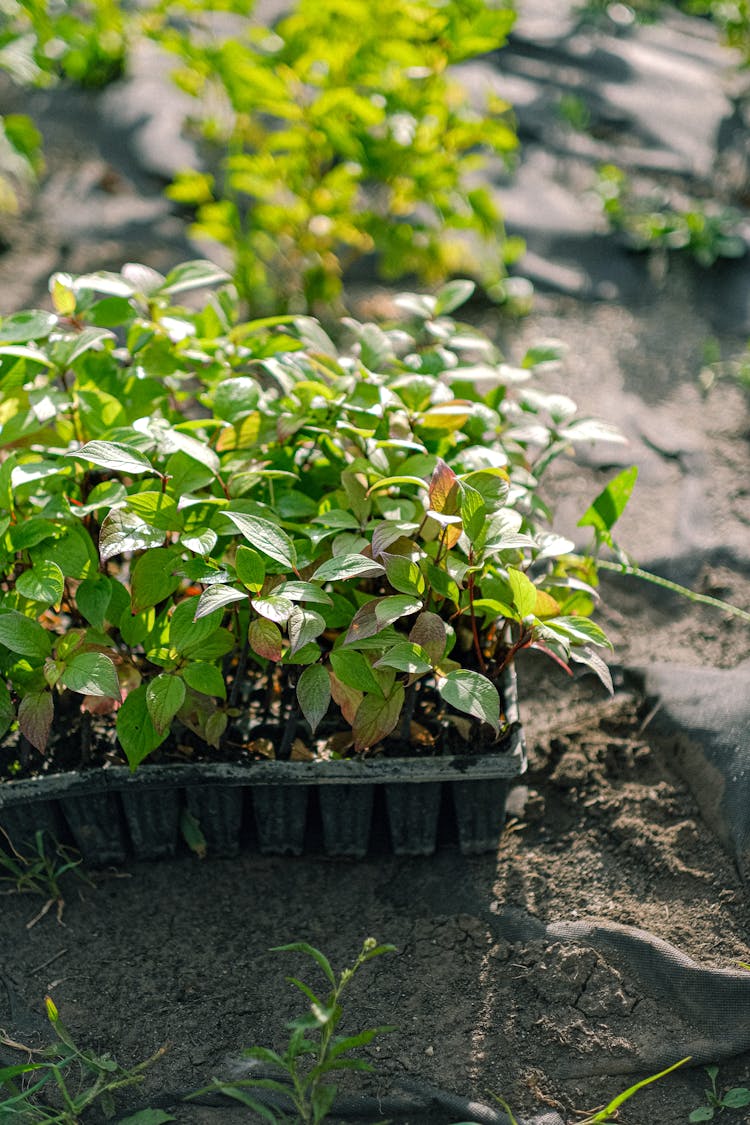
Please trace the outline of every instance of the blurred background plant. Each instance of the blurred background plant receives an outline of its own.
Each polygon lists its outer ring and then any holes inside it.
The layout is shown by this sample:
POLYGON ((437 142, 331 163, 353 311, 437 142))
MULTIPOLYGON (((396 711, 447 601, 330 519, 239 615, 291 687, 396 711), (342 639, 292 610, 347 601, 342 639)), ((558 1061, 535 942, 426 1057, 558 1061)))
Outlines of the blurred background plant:
POLYGON ((477 108, 447 68, 503 46, 515 18, 509 3, 489 4, 484 0, 411 0, 384 0, 375 7, 365 0, 300 0, 294 12, 271 28, 241 18, 254 6, 246 0, 191 0, 178 4, 162 0, 144 20, 145 31, 180 60, 174 80, 197 101, 192 127, 204 143, 211 172, 190 168, 177 177, 168 194, 195 214, 194 232, 225 245, 233 260, 233 272, 242 298, 254 311, 306 310, 340 306, 343 275, 357 260, 374 253, 379 273, 388 280, 412 274, 429 284, 459 273, 476 278, 493 298, 502 299, 506 265, 524 250, 521 240, 506 238, 501 215, 492 194, 473 177, 491 156, 509 164, 518 145, 510 105, 491 92, 477 108))
MULTIPOLYGON (((47 86, 64 77, 85 87, 99 88, 122 74, 126 55, 125 18, 117 0, 0 0, 0 71, 14 84, 25 86, 47 86)), ((0 212, 17 212, 24 193, 32 187, 43 168, 40 133, 28 115, 10 114, 0 118, 0 212)))

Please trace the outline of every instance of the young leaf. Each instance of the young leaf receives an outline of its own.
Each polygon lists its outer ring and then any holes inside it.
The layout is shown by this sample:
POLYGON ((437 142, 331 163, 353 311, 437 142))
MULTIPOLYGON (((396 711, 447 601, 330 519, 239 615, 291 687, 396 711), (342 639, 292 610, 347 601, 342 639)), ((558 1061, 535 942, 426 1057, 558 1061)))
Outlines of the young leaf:
POLYGON ((64 685, 71 690, 82 694, 112 698, 119 701, 121 697, 121 691, 115 666, 111 659, 103 653, 89 652, 76 654, 67 663, 61 679, 64 685))
POLYGON ((445 702, 461 712, 468 714, 493 727, 495 731, 499 731, 500 702, 497 689, 491 681, 481 674, 465 669, 456 669, 448 674, 445 678, 438 681, 438 691, 445 702))
POLYGON ((291 653, 295 654, 311 641, 318 637, 325 629, 325 619, 319 614, 310 610, 304 610, 295 605, 288 617, 287 630, 291 646, 291 653))
POLYGON ((179 265, 169 272, 158 292, 173 296, 199 288, 204 288, 231 281, 231 276, 213 262, 206 260, 193 260, 179 265))
POLYGON ((178 676, 163 672, 148 684, 146 691, 146 700, 148 713, 158 734, 163 734, 167 732, 174 717, 177 713, 185 700, 186 690, 184 681, 178 676))
POLYGON ((251 649, 260 656, 275 662, 281 659, 283 648, 283 642, 282 635, 277 625, 272 621, 259 617, 251 622, 248 631, 248 638, 251 649))
POLYGON ((117 554, 159 547, 164 539, 164 532, 150 526, 133 512, 115 508, 107 514, 101 526, 99 542, 100 561, 105 562, 117 554))
POLYGON ((313 733, 326 713, 331 699, 331 692, 329 676, 326 670, 319 664, 312 664, 304 669, 299 678, 296 691, 299 704, 303 714, 310 726, 313 733))
POLYGON ((130 446, 115 442, 105 441, 92 441, 81 446, 78 450, 70 451, 64 455, 80 460, 87 461, 109 470, 134 475, 156 472, 147 457, 138 450, 130 446))
POLYGON ((293 543, 286 533, 270 521, 263 518, 242 513, 228 511, 224 514, 229 517, 239 530, 256 550, 292 569, 296 570, 296 551, 293 543))
MULTIPOLYGON (((200 599, 196 595, 182 601, 177 605, 171 617, 170 624, 169 640, 172 647, 182 654, 186 654, 189 648, 204 646, 208 640, 218 629, 221 623, 222 614, 220 610, 211 614, 195 620, 195 612, 200 599)), ((207 659, 204 650, 200 653, 201 659, 207 659)))
POLYGON ((442 459, 438 458, 429 486, 429 506, 434 512, 449 515, 454 515, 458 509, 459 488, 458 479, 455 473, 442 459))
POLYGON ((51 693, 47 691, 29 693, 21 700, 18 711, 18 721, 21 732, 36 749, 43 753, 46 749, 54 714, 54 706, 51 693))
POLYGON ((447 634, 446 627, 442 619, 436 614, 429 612, 422 612, 416 620, 409 634, 409 640, 422 648, 433 665, 438 664, 444 655, 447 642, 447 634))
POLYGON ((249 596, 246 592, 237 589, 217 582, 208 587, 199 598, 194 617, 196 621, 218 609, 235 602, 247 600, 249 596))
POLYGON ((436 294, 434 314, 437 317, 453 311, 470 299, 476 288, 475 283, 467 279, 456 279, 443 286, 436 294))
POLYGON ((397 683, 389 697, 385 700, 382 696, 366 695, 358 708, 353 725, 353 731, 356 753, 365 749, 374 746, 393 731, 399 720, 405 697, 403 684, 397 683))
POLYGON ((254 593, 259 592, 265 579, 265 563, 259 553, 241 544, 236 550, 235 565, 238 580, 254 593))
POLYGON ((136 562, 132 572, 131 585, 131 599, 133 612, 137 614, 169 597, 180 585, 182 580, 179 574, 174 573, 179 557, 172 548, 157 547, 146 551, 136 562))
POLYGON ((359 554, 337 555, 323 563, 312 575, 312 579, 320 582, 344 580, 356 577, 371 576, 384 573, 384 567, 378 562, 359 554))
POLYGON ((513 593, 513 601, 520 618, 534 614, 537 601, 537 588, 524 573, 514 568, 508 567, 508 581, 513 593))
POLYGON ((377 634, 387 626, 403 617, 416 613, 422 608, 422 602, 411 597, 403 595, 394 595, 371 600, 360 608, 355 615, 347 632, 344 644, 350 644, 377 634))
POLYGON ((167 736, 167 731, 160 732, 156 730, 150 715, 147 703, 147 688, 142 685, 127 695, 117 714, 116 726, 118 738, 127 758, 132 772, 151 753, 160 746, 167 736))
POLYGON ((425 580, 418 564, 403 556, 384 554, 386 574, 389 584, 401 593, 420 596, 424 593, 425 585, 425 580))
POLYGON ((626 506, 635 485, 638 474, 638 468, 633 466, 619 473, 596 498, 578 522, 578 527, 592 526, 597 535, 609 542, 611 529, 622 514, 626 506))

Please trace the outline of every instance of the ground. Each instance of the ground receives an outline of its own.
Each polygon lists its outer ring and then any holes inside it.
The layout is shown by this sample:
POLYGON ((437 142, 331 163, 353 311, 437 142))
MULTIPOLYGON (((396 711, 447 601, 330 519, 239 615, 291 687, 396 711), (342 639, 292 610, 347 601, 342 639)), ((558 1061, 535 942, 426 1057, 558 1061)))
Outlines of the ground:
MULTIPOLYGON (((596 917, 643 928, 707 965, 729 969, 749 959, 750 903, 733 861, 706 824, 666 745, 651 735, 650 706, 634 689, 632 671, 656 660, 731 669, 750 657, 750 632, 745 622, 614 575, 603 580, 602 623, 613 638, 616 693, 611 700, 590 676, 570 683, 560 671, 528 656, 518 666, 530 768, 510 798, 510 819, 497 854, 467 859, 448 846, 431 859, 396 860, 383 849, 356 863, 310 855, 300 859, 263 858, 248 850, 238 860, 198 860, 187 853, 168 863, 140 864, 93 874, 93 887, 68 880, 63 925, 50 913, 28 929, 39 903, 16 895, 2 899, 0 981, 10 986, 13 1003, 0 987, 0 1027, 21 1042, 36 1042, 44 1028, 43 997, 50 992, 78 1041, 132 1064, 171 1043, 129 1104, 142 1103, 228 1075, 243 1046, 284 1043, 284 1023, 300 1006, 284 975, 308 971, 298 957, 270 952, 272 946, 303 939, 325 950, 338 968, 350 962, 370 934, 398 950, 366 967, 349 994, 345 1028, 396 1025, 368 1049, 378 1090, 391 1091, 405 1078, 420 1079, 468 1098, 501 1094, 523 1119, 552 1106, 571 1122, 644 1075, 634 1059, 678 1058, 692 1031, 664 997, 650 993, 611 956, 544 938, 510 943, 502 919, 509 908, 550 923, 596 917)), ((513 324, 479 304, 470 313, 500 338, 511 361, 543 337, 566 343, 566 359, 543 379, 623 428, 630 445, 597 447, 562 465, 549 485, 568 530, 579 540, 576 520, 616 468, 637 462, 642 474, 619 537, 640 563, 750 610, 748 403, 732 380, 721 380, 706 398, 699 383, 707 340, 717 340, 725 356, 741 351, 749 320, 747 259, 710 273, 672 259, 667 272, 619 247, 596 222, 578 186, 586 168, 602 155, 558 130, 553 168, 543 121, 563 82, 606 54, 613 62, 596 89, 602 116, 620 123, 611 144, 636 166, 655 165, 701 184, 722 166, 717 142, 733 112, 723 84, 728 59, 701 21, 679 22, 671 40, 657 27, 623 39, 575 32, 539 1, 529 7, 508 63, 526 151, 517 187, 506 188, 508 216, 529 241, 528 269, 540 287, 532 314, 513 324), (672 150, 664 142, 663 119, 680 122, 679 111, 650 84, 666 72, 676 101, 702 91, 691 131, 672 130, 672 150), (531 65, 547 49, 548 82, 531 65)), ((42 280, 53 268, 115 268, 129 257, 163 267, 196 253, 160 192, 156 173, 111 137, 103 155, 93 142, 116 118, 116 93, 103 109, 88 95, 65 105, 45 94, 49 174, 37 203, 8 229, 0 276, 5 310, 45 300, 42 280)), ((681 1125, 703 1100, 704 1071, 687 1068, 644 1090, 620 1112, 625 1125, 681 1125)), ((251 1120, 247 1110, 176 1105, 175 1118, 187 1124, 251 1120)), ((746 1054, 721 1064, 720 1083, 727 1088, 749 1082, 750 1060, 746 1054)), ((389 294, 368 284, 358 296, 386 307, 389 294)))

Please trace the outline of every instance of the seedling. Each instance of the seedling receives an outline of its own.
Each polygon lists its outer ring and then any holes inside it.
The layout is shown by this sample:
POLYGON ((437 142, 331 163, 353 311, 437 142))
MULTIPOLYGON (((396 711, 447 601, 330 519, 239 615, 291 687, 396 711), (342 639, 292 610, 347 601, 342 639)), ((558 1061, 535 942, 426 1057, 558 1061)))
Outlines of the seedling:
MULTIPOLYGON (((168 1047, 162 1046, 149 1058, 130 1069, 123 1068, 107 1054, 98 1055, 78 1047, 60 1018, 55 1002, 48 995, 45 999, 46 1013, 57 1039, 50 1046, 40 1049, 26 1047, 4 1037, 0 1040, 3 1044, 23 1051, 34 1060, 0 1069, 0 1120, 20 1125, 78 1125, 82 1113, 95 1104, 110 1118, 115 1112, 115 1091, 143 1082, 145 1069, 163 1056, 168 1047)), ((162 1115, 161 1122, 171 1119, 162 1115)))
POLYGON ((56 904, 57 921, 61 924, 65 902, 60 884, 63 877, 70 871, 89 885, 93 885, 80 868, 82 861, 76 850, 56 842, 52 851, 47 845, 44 832, 40 829, 34 834, 35 850, 30 854, 21 854, 14 846, 8 833, 0 826, 0 831, 7 841, 11 855, 0 848, 0 883, 12 883, 12 888, 1 893, 29 893, 43 896, 46 901, 39 913, 26 925, 30 928, 56 904))
POLYGON ((740 1109, 750 1106, 750 1089, 743 1087, 734 1087, 720 1093, 717 1085, 718 1071, 718 1066, 710 1066, 705 1069, 710 1082, 710 1087, 705 1090, 706 1104, 697 1108, 691 1112, 688 1119, 690 1123, 704 1122, 711 1121, 720 1116, 728 1109, 740 1109))
POLYGON ((341 1003, 343 993, 357 972, 365 963, 383 954, 396 951, 392 945, 378 945, 374 939, 367 938, 353 966, 343 970, 337 978, 327 958, 318 950, 306 943, 295 943, 279 947, 274 951, 306 954, 322 969, 331 989, 324 999, 315 994, 310 986, 295 977, 286 979, 310 1001, 309 1011, 287 1025, 291 1032, 289 1042, 283 1054, 270 1049, 256 1046, 243 1052, 246 1057, 268 1065, 282 1078, 251 1078, 229 1083, 214 1080, 213 1084, 192 1096, 218 1090, 252 1109, 266 1121, 278 1125, 292 1120, 303 1125, 319 1125, 330 1113, 337 1091, 337 1087, 325 1080, 337 1070, 373 1071, 371 1065, 362 1059, 350 1057, 353 1051, 369 1044, 377 1035, 394 1029, 388 1026, 368 1029, 351 1036, 339 1036, 335 1033, 343 1014, 341 1003), (247 1093, 247 1089, 266 1090, 276 1095, 271 1106, 247 1093), (293 1106, 296 1116, 292 1119, 275 1107, 275 1103, 293 1106))

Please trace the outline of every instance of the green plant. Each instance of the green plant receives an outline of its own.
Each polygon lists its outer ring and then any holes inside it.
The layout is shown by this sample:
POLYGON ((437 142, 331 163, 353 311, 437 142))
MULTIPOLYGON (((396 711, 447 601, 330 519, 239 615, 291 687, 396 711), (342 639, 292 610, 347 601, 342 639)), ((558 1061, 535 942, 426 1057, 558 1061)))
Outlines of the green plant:
POLYGON ((726 1109, 741 1109, 750 1106, 750 1089, 743 1087, 733 1087, 720 1093, 717 1085, 718 1067, 710 1066, 705 1069, 710 1081, 710 1087, 705 1090, 706 1104, 697 1108, 691 1112, 688 1119, 690 1123, 712 1121, 716 1117, 722 1115, 726 1109))
MULTIPOLYGON (((0 1042, 25 1052, 37 1060, 0 1069, 0 1119, 22 1125, 78 1125, 82 1113, 96 1103, 107 1117, 112 1117, 115 1110, 114 1095, 116 1091, 143 1082, 145 1069, 164 1055, 166 1047, 162 1047, 150 1058, 130 1069, 123 1068, 106 1054, 100 1055, 79 1048, 62 1022, 53 1000, 48 995, 45 1000, 47 1015, 57 1040, 41 1050, 26 1047, 4 1038, 0 1042), (45 1097, 51 1089, 50 1100, 45 1097)), ((161 1115, 160 1122, 174 1120, 166 1115, 161 1115)), ((151 1125, 159 1125, 152 1120, 151 1125)))
MULTIPOLYGON (((515 18, 510 4, 493 0, 414 0, 409 4, 388 0, 376 7, 364 0, 300 0, 295 11, 271 28, 247 24, 237 36, 218 33, 213 0, 196 0, 179 6, 168 0, 149 12, 144 28, 181 61, 173 77, 196 101, 195 126, 214 153, 215 174, 189 168, 176 179, 168 194, 196 211, 195 231, 230 248, 239 292, 252 310, 328 308, 341 297, 342 274, 362 255, 375 253, 382 275, 392 279, 413 273, 430 284, 452 274, 470 273, 500 298, 505 263, 522 252, 520 240, 505 238, 501 217, 490 193, 471 179, 489 155, 507 162, 517 145, 508 103, 493 94, 475 109, 447 68, 502 46, 515 18)), ((238 14, 253 5, 236 1, 223 6, 238 14)))
POLYGON ((29 923, 29 927, 45 914, 53 904, 57 906, 57 920, 61 922, 65 903, 61 887, 61 880, 68 872, 75 872, 85 883, 90 881, 78 869, 82 861, 75 850, 56 842, 52 851, 46 844, 44 831, 38 830, 35 834, 35 851, 31 854, 21 854, 14 846, 7 832, 0 826, 0 832, 5 838, 10 849, 10 854, 0 848, 0 883, 13 883, 13 889, 2 893, 30 893, 43 896, 46 901, 38 915, 29 923))
POLYGON ((582 662, 610 682, 597 650, 609 642, 589 617, 596 600, 594 562, 570 555, 573 544, 554 533, 540 487, 548 465, 578 442, 618 438, 613 428, 578 415, 571 399, 533 387, 534 371, 556 358, 555 348, 530 349, 520 368, 509 367, 486 338, 451 315, 472 293, 471 282, 452 282, 435 296, 401 295, 401 320, 386 330, 347 319, 338 328, 348 342, 339 348, 312 318, 284 316, 246 323, 238 320, 236 296, 228 286, 192 310, 174 303, 186 291, 228 280, 211 262, 181 265, 166 278, 142 267, 51 281, 56 314, 33 309, 0 322, 0 574, 0 723, 3 734, 18 723, 17 770, 26 767, 67 714, 88 757, 92 745, 91 713, 117 712, 118 737, 133 768, 166 741, 172 728, 217 748, 224 735, 255 752, 247 732, 270 722, 279 734, 278 755, 287 757, 303 722, 323 752, 372 749, 392 734, 408 743, 415 722, 438 747, 456 737, 455 711, 477 721, 477 746, 490 745, 504 728, 498 679, 520 651, 535 648, 561 663, 582 662))
POLYGON ((606 165, 600 169, 597 189, 605 215, 614 229, 623 234, 630 245, 637 250, 656 249, 688 252, 702 267, 710 267, 720 257, 742 257, 746 251, 745 241, 738 232, 739 214, 731 209, 697 201, 672 202, 668 194, 652 198, 636 195, 626 174, 618 166, 606 165))
POLYGON ((350 1057, 352 1052, 370 1043, 378 1035, 394 1029, 390 1027, 378 1027, 347 1036, 335 1035, 343 1014, 341 1005, 343 994, 360 968, 374 958, 396 950, 392 945, 378 945, 374 938, 367 938, 353 965, 336 976, 327 958, 318 950, 306 943, 295 943, 279 947, 276 951, 301 953, 311 957, 323 972, 331 989, 323 999, 307 984, 293 976, 286 979, 309 1000, 309 1011, 287 1025, 291 1033, 287 1047, 282 1054, 270 1049, 256 1046, 243 1052, 246 1057, 270 1066, 279 1077, 251 1078, 227 1083, 217 1080, 194 1096, 217 1089, 252 1109, 265 1120, 277 1124, 293 1120, 282 1112, 249 1094, 245 1090, 267 1090, 280 1097, 282 1105, 291 1104, 296 1116, 292 1119, 304 1125, 316 1125, 328 1118, 338 1089, 328 1081, 333 1072, 346 1070, 371 1071, 373 1067, 363 1059, 350 1057))

